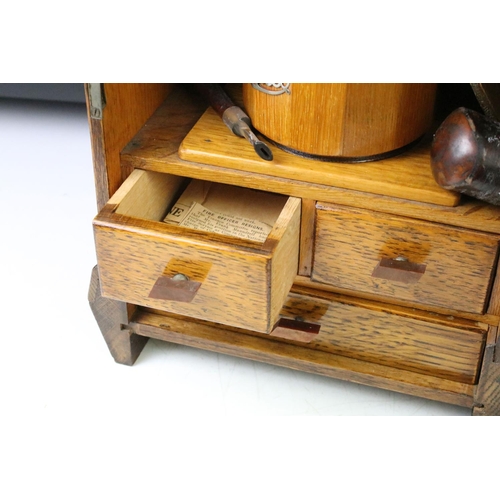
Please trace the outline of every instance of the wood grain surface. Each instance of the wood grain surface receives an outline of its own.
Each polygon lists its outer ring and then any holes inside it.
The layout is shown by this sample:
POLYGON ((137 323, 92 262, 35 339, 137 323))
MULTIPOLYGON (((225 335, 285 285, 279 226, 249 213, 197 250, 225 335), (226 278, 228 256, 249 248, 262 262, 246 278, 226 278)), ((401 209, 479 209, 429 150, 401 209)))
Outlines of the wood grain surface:
POLYGON ((255 128, 265 136, 282 145, 307 154, 344 157, 365 157, 389 152, 410 144, 428 132, 432 122, 437 84, 415 83, 291 83, 288 91, 274 96, 258 90, 246 82, 243 86, 243 102, 255 128))
POLYGON ((258 361, 321 375, 386 389, 472 408, 474 386, 464 383, 405 370, 322 351, 311 349, 283 339, 275 339, 267 335, 262 335, 246 330, 240 330, 195 320, 191 320, 170 314, 145 310, 140 308, 131 320, 130 326, 136 333, 149 337, 258 361))
POLYGON ((484 313, 497 258, 498 238, 490 235, 393 216, 386 216, 372 212, 326 204, 318 204, 315 251, 312 280, 359 292, 368 292, 384 297, 396 297, 410 302, 444 307, 454 310, 476 313, 484 313), (412 283, 380 278, 373 274, 382 259, 395 259, 399 257, 406 258, 409 262, 425 266, 425 270, 417 282, 412 283))
POLYGON ((316 218, 316 201, 302 198, 301 225, 300 245, 299 264, 298 274, 302 276, 309 276, 311 275, 314 250, 314 238, 316 218))
MULTIPOLYGON (((432 315, 443 315, 443 317, 450 317, 455 321, 461 318, 465 320, 474 321, 485 325, 496 326, 500 325, 500 316, 496 314, 488 313, 481 314, 452 310, 446 307, 433 306, 428 304, 422 304, 412 303, 411 308, 414 314, 421 313, 426 313, 432 315)), ((324 292, 338 294, 353 298, 358 298, 362 300, 375 301, 379 304, 381 300, 380 295, 370 292, 353 291, 314 281, 309 277, 298 275, 295 280, 294 285, 301 288, 314 289, 317 293, 324 292)), ((389 307, 400 306, 404 308, 408 306, 408 301, 403 300, 398 297, 384 297, 382 302, 389 307)))
POLYGON ((429 143, 423 142, 411 150, 396 157, 373 162, 350 164, 324 162, 300 157, 272 147, 274 157, 272 161, 264 161, 257 156, 249 143, 231 133, 212 109, 208 109, 181 143, 179 150, 179 157, 184 160, 257 173, 265 173, 294 180, 307 181, 320 184, 417 201, 421 201, 449 206, 455 206, 461 196, 437 186, 430 169, 429 143))
MULTIPOLYGON (((174 312, 192 317, 210 320, 223 324, 252 328, 261 332, 269 332, 278 319, 279 312, 297 273, 300 224, 300 199, 289 198, 264 244, 246 240, 173 226, 158 221, 172 203, 175 189, 168 190, 172 176, 137 170, 103 209, 93 222, 103 297, 174 312), (192 301, 188 303, 156 298, 157 294, 152 292, 160 277, 166 276, 170 278, 178 272, 201 284, 192 301), (173 270, 172 260, 183 263, 183 270, 173 270), (150 185, 159 196, 146 196, 150 185), (129 204, 129 195, 135 202, 129 204), (149 202, 139 203, 145 197, 149 202), (151 199, 157 200, 150 206, 151 199)), ((174 177, 174 186, 179 184, 174 177)))
MULTIPOLYGON (((104 83, 105 104, 101 120, 88 116, 91 133, 91 139, 98 209, 102 208, 109 198, 118 188, 130 172, 124 169, 120 162, 120 152, 125 147, 172 90, 173 84, 128 84, 104 83)), ((87 85, 85 86, 87 97, 88 93, 87 85)))
POLYGON ((134 364, 149 338, 136 335, 128 325, 131 316, 135 310, 135 306, 103 297, 101 293, 99 272, 97 266, 92 269, 91 280, 88 295, 89 304, 109 350, 113 358, 117 363, 131 366, 134 364))
MULTIPOLYGON (((317 170, 325 167, 320 161, 312 170, 307 166, 300 168, 296 165, 271 166, 255 157, 254 149, 244 141, 234 137, 240 155, 253 159, 245 171, 237 160, 231 167, 180 160, 178 150, 182 140, 190 131, 206 108, 182 87, 175 89, 124 149, 121 155, 123 168, 129 171, 135 168, 168 173, 269 191, 309 199, 384 212, 494 233, 500 233, 500 207, 487 204, 481 201, 454 196, 454 201, 447 200, 445 205, 432 203, 432 197, 426 197, 424 190, 418 198, 422 201, 408 201, 389 193, 383 196, 361 191, 357 186, 356 171, 362 182, 368 172, 364 168, 367 164, 354 165, 356 170, 345 171, 344 165, 337 175, 345 175, 348 188, 336 187, 330 182, 328 170, 317 170)), ((430 171, 430 138, 413 151, 391 160, 392 175, 388 178, 394 184, 402 183, 403 179, 397 175, 402 162, 412 161, 425 166, 427 181, 435 184, 430 171)), ((381 180, 368 177, 367 181, 376 184, 381 180)), ((414 174, 418 178, 422 173, 417 165, 414 174)), ((419 180, 409 179, 409 185, 419 184, 419 180)), ((440 188, 441 195, 447 191, 440 188)))
POLYGON ((440 324, 426 321, 421 318, 400 315, 385 309, 368 308, 336 297, 331 299, 300 295, 291 293, 281 313, 284 318, 295 318, 300 317, 302 321, 320 324, 321 328, 318 334, 307 344, 311 348, 408 370, 472 384, 477 380, 478 369, 486 336, 486 330, 471 330, 448 324, 440 324))

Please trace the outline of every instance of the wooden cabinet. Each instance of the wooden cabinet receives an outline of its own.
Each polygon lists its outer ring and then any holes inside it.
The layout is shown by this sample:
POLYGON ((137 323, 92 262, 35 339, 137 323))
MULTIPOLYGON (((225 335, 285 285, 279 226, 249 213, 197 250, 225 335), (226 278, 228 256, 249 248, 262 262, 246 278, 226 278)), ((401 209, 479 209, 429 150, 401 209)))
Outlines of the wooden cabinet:
MULTIPOLYGON (((356 166, 332 164, 299 158, 277 149, 272 163, 258 159, 248 143, 231 134, 199 98, 182 85, 144 84, 87 84, 87 94, 98 207, 94 225, 97 265, 93 271, 89 297, 91 306, 115 361, 132 365, 148 338, 156 338, 469 407, 477 415, 500 414, 500 397, 497 329, 500 319, 500 283, 496 273, 500 237, 500 209, 441 189, 432 178, 429 163, 430 136, 400 156, 356 166), (166 224, 163 219, 191 178, 216 183, 222 193, 235 186, 243 189, 247 206, 262 203, 262 192, 274 198, 268 209, 270 232, 264 241, 258 242, 166 224)), ((241 97, 241 86, 232 87, 236 101, 241 97)))

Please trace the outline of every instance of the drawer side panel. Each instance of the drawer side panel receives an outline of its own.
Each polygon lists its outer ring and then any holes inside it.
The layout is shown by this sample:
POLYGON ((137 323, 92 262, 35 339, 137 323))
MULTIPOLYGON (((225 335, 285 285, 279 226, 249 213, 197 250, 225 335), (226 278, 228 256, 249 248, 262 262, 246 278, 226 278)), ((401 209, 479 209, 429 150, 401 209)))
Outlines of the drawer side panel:
POLYGON ((270 263, 271 267, 270 278, 271 313, 270 317, 271 323, 268 327, 272 328, 279 317, 280 310, 285 302, 298 272, 300 228, 301 212, 301 203, 300 199, 294 198, 290 198, 287 203, 283 212, 283 216, 275 229, 275 241, 267 241, 266 245, 275 245, 275 249, 273 253, 273 257, 270 263))

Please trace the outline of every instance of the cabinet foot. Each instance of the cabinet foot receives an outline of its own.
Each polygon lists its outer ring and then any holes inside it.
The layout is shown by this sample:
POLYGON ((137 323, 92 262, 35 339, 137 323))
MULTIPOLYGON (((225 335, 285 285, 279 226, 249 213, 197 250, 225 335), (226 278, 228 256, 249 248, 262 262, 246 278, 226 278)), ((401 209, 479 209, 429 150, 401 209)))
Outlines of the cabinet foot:
POLYGON ((132 306, 125 303, 102 297, 100 287, 98 267, 96 265, 92 271, 88 297, 91 309, 112 356, 117 363, 128 365, 133 365, 137 359, 149 338, 135 334, 128 326, 132 306))

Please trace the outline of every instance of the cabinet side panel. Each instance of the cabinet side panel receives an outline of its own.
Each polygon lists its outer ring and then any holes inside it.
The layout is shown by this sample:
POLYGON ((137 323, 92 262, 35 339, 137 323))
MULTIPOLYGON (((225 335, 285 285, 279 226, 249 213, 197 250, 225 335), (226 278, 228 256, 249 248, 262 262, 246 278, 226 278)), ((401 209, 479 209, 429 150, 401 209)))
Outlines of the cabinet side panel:
MULTIPOLYGON (((122 170, 120 162, 120 152, 133 137, 172 90, 173 84, 127 84, 105 83, 104 88, 105 103, 102 113, 102 120, 91 117, 89 112, 89 125, 90 129, 98 210, 102 208, 109 198, 118 188, 130 172, 122 170)), ((88 93, 88 83, 86 86, 87 109, 90 109, 88 93)))

